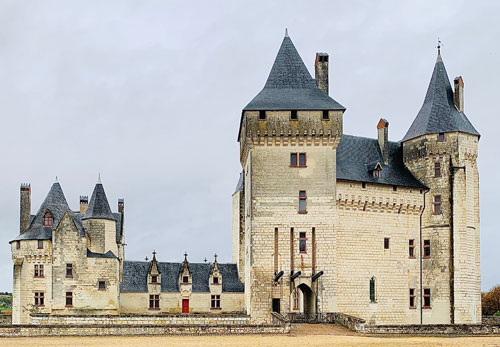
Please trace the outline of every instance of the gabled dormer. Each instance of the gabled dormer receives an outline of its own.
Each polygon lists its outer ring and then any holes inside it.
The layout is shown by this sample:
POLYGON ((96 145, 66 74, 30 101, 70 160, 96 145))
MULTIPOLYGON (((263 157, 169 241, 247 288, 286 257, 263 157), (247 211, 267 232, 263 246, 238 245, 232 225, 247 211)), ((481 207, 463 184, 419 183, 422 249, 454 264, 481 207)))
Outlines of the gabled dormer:
POLYGON ((222 285, 222 275, 219 269, 219 265, 217 259, 217 254, 215 254, 214 257, 214 263, 210 272, 209 280, 210 290, 212 292, 213 286, 217 288, 220 287, 221 289, 222 285))
POLYGON ((376 179, 380 178, 382 169, 383 169, 382 165, 380 161, 376 161, 367 165, 367 168, 371 175, 376 179))
POLYGON ((180 269, 179 274, 179 287, 181 292, 186 291, 191 291, 192 289, 192 272, 189 266, 189 263, 187 259, 188 254, 186 252, 184 255, 185 257, 184 261, 180 269))
POLYGON ((153 256, 149 268, 147 280, 148 288, 148 292, 158 292, 158 294, 161 290, 161 274, 156 257, 156 252, 154 251, 152 252, 153 256))

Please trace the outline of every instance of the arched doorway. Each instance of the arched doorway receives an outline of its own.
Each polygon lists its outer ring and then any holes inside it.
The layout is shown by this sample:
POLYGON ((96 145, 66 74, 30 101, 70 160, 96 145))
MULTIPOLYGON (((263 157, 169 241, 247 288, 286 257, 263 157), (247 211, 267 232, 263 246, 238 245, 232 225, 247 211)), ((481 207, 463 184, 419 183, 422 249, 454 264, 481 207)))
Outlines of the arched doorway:
POLYGON ((302 301, 301 309, 301 313, 308 314, 315 313, 316 311, 316 300, 315 295, 311 288, 307 285, 303 283, 296 288, 300 289, 301 293, 302 301))

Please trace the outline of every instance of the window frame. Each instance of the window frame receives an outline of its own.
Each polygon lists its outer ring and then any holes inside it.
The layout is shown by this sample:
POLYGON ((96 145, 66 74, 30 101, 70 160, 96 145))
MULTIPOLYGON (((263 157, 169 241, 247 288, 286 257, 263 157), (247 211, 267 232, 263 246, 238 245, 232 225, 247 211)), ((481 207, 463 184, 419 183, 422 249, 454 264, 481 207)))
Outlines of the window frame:
POLYGON ((415 253, 415 239, 409 239, 409 243, 408 245, 409 249, 409 253, 408 255, 409 259, 414 259, 416 258, 415 253))
POLYGON ((158 284, 158 275, 151 275, 151 284, 158 284))
POLYGON ((416 299, 415 288, 409 288, 409 308, 411 309, 415 309, 417 308, 416 303, 416 299))
POLYGON ((34 306, 37 307, 44 307, 44 292, 34 292, 34 306))
POLYGON ((49 212, 51 211, 46 211, 43 217, 43 226, 46 227, 52 227, 53 225, 53 215, 49 212))
POLYGON ((44 265, 42 264, 34 264, 34 278, 44 278, 44 265))
POLYGON ((291 152, 290 155, 290 167, 307 167, 307 157, 306 152, 291 152), (301 164, 301 158, 303 158, 304 164, 301 164))
POLYGON ((209 307, 213 310, 218 310, 222 309, 221 306, 221 295, 219 294, 212 294, 211 297, 211 307, 209 307))
POLYGON ((183 275, 182 280, 182 284, 189 284, 189 276, 183 275))
POLYGON ((330 119, 329 110, 323 110, 322 113, 322 120, 325 121, 329 121, 330 119), (326 114, 326 118, 325 116, 326 114))
POLYGON ((439 194, 437 194, 433 196, 433 214, 436 215, 441 215, 442 213, 442 196, 439 194))
POLYGON ((65 299, 66 305, 64 306, 69 307, 73 307, 73 292, 66 292, 65 298, 66 300, 65 299))
POLYGON ((426 309, 431 309, 431 289, 429 288, 424 288, 423 291, 423 308, 426 309))
POLYGON ((442 177, 441 167, 441 163, 438 161, 436 162, 434 162, 434 178, 437 178, 442 177))
POLYGON ((426 239, 424 240, 423 241, 423 256, 421 256, 425 259, 427 259, 431 257, 431 241, 430 239, 426 239))
POLYGON ((437 142, 444 142, 446 141, 446 137, 444 132, 440 132, 442 133, 438 133, 437 138, 437 142))
POLYGON ((71 263, 66 263, 66 273, 65 277, 68 278, 73 278, 73 264, 71 263))
POLYGON ((41 249, 45 248, 43 246, 43 240, 37 240, 37 249, 41 249))
POLYGON ((149 297, 149 310, 160 310, 160 295, 158 294, 150 294, 149 297))
POLYGON ((301 254, 307 254, 307 233, 305 232, 299 232, 299 237, 298 239, 299 243, 299 247, 298 247, 300 255, 301 254), (303 248, 303 250, 301 249, 303 248), (302 246, 303 244, 303 247, 302 246))
POLYGON ((106 281, 102 280, 99 280, 98 283, 98 290, 101 291, 106 291, 107 287, 106 285, 106 281), (101 287, 101 282, 103 285, 103 287, 101 287))
POLYGON ((299 200, 298 213, 301 214, 306 214, 307 212, 307 194, 305 190, 301 190, 300 192, 299 190, 299 200), (301 207, 301 203, 303 201, 304 206, 303 210, 301 207))
POLYGON ((213 279, 212 284, 217 285, 221 284, 220 283, 219 280, 219 276, 214 276, 213 279))
POLYGON ((381 178, 380 177, 380 171, 382 171, 378 168, 374 170, 373 171, 373 177, 377 179, 381 178))

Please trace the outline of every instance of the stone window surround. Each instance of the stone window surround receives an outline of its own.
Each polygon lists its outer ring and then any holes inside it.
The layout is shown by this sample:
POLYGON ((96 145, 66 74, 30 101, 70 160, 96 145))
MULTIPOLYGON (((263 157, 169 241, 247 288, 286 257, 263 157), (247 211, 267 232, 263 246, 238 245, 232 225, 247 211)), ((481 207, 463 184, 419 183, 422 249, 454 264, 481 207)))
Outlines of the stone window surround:
POLYGON ((39 307, 44 307, 44 292, 34 292, 34 306, 39 307))
POLYGON ((423 291, 423 301, 424 299, 423 308, 426 309, 431 309, 431 292, 430 288, 424 288, 423 291), (428 304, 425 303, 427 302, 428 304))
POLYGON ((42 264, 34 264, 34 278, 44 278, 44 265, 42 264))
POLYGON ((211 309, 214 310, 220 310, 221 308, 221 295, 219 294, 213 294, 215 295, 211 295, 211 309))
POLYGON ((304 152, 299 152, 301 153, 296 152, 292 152, 291 154, 290 152, 290 167, 292 167, 297 168, 295 167, 302 168, 307 167, 307 160, 306 153, 304 152), (301 159, 303 159, 303 164, 301 164, 301 159))
POLYGON ((65 295, 66 301, 66 305, 64 306, 68 307, 72 307, 73 305, 73 293, 71 292, 66 292, 66 297, 65 295))

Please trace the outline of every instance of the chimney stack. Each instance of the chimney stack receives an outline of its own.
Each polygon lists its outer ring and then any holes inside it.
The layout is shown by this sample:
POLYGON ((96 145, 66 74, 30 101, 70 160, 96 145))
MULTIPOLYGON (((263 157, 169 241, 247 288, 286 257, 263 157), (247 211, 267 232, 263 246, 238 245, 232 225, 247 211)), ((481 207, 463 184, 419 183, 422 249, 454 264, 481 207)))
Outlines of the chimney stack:
POLYGON ((22 183, 20 187, 20 234, 24 233, 28 228, 30 223, 31 207, 31 189, 30 184, 22 183))
POLYGON ((387 120, 381 118, 378 123, 377 125, 378 135, 378 141, 379 145, 383 158, 384 164, 388 166, 388 157, 389 153, 388 148, 388 128, 389 124, 387 120))
POLYGON ((454 78, 454 103, 456 107, 459 112, 463 112, 464 110, 464 84, 463 80, 461 76, 454 78))
POLYGON ((122 198, 118 199, 118 212, 123 214, 124 210, 124 199, 120 199, 122 198))
POLYGON ((329 93, 329 79, 328 77, 329 73, 328 69, 329 55, 326 53, 316 53, 315 66, 315 78, 318 88, 328 95, 329 93))
POLYGON ((89 202, 88 197, 89 196, 80 196, 80 213, 84 214, 87 211, 89 202))

